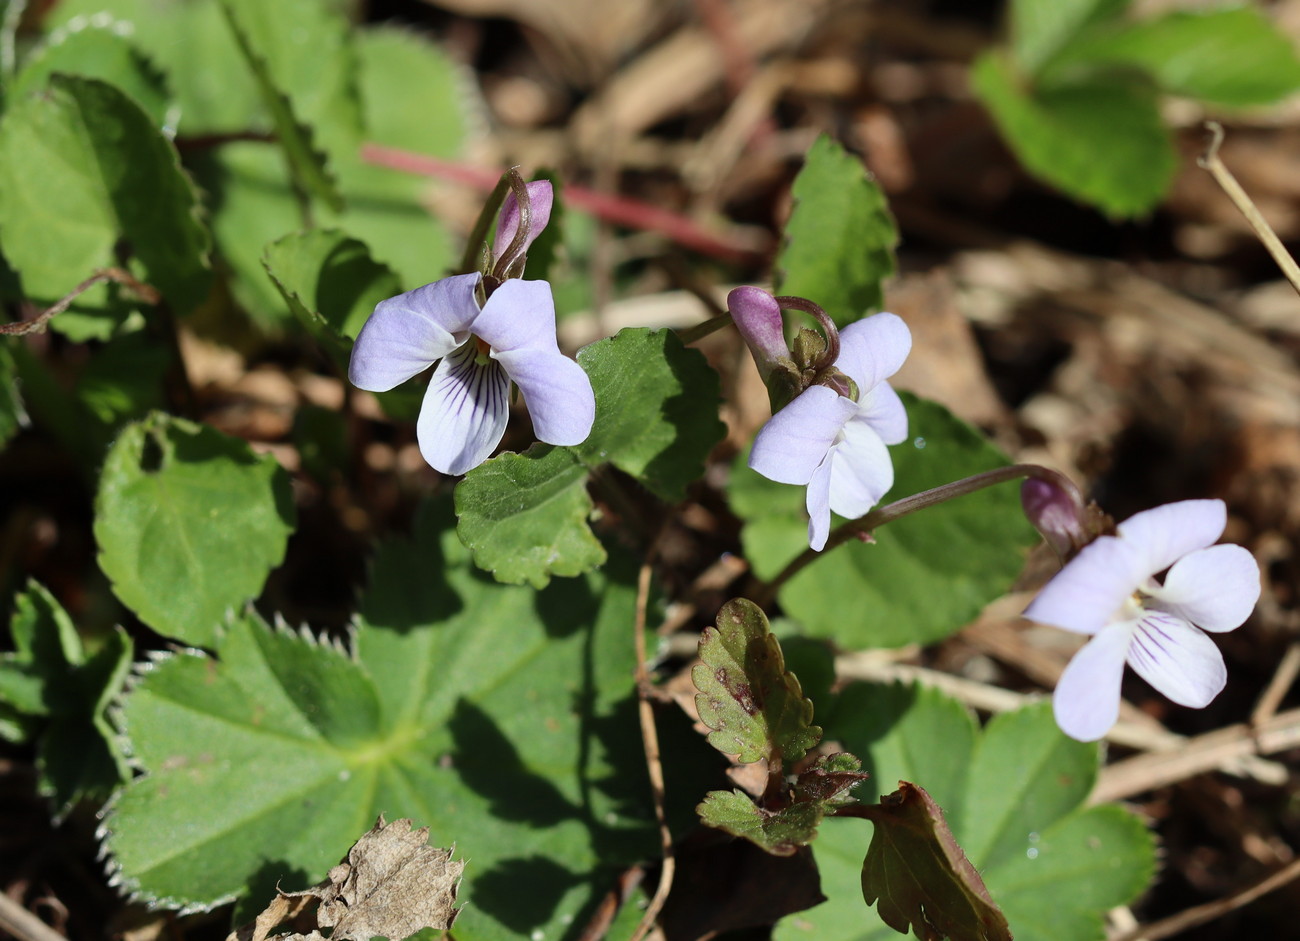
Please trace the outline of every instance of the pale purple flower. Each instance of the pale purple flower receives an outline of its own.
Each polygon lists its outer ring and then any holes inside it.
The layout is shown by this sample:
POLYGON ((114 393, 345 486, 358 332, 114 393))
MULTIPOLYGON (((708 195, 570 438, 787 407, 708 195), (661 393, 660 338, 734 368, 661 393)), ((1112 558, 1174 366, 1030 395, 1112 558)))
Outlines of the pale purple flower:
POLYGON ((1068 664, 1053 695, 1057 723, 1066 734, 1083 742, 1102 738, 1118 718, 1121 679, 1125 662, 1155 688, 1178 705, 1201 709, 1214 699, 1227 682, 1222 654, 1205 632, 1227 632, 1241 625, 1252 611, 1261 591, 1258 565, 1248 551, 1236 545, 1214 545, 1226 526, 1226 508, 1221 500, 1189 500, 1138 513, 1120 525, 1116 536, 1101 536, 1083 548, 1042 590, 1025 611, 1026 618, 1093 637, 1068 664), (1168 569, 1162 583, 1154 576, 1168 569))
POLYGON ((822 383, 811 385, 773 415, 757 436, 748 465, 765 477, 781 483, 807 486, 806 504, 809 515, 809 544, 815 551, 824 548, 829 534, 831 511, 853 519, 869 511, 893 485, 893 467, 887 445, 901 443, 908 434, 908 418, 903 404, 886 380, 900 368, 911 349, 911 334, 903 320, 890 313, 882 313, 852 323, 839 332, 840 354, 834 366, 857 384, 857 400, 822 383))
MULTIPOLYGON (((484 275, 474 273, 452 276, 380 302, 356 338, 350 362, 349 380, 359 388, 382 393, 439 362, 426 391, 417 422, 417 438, 423 458, 440 473, 461 475, 486 460, 502 438, 507 423, 511 381, 520 387, 539 439, 554 445, 575 445, 586 439, 594 419, 594 398, 589 379, 578 364, 561 354, 556 341, 554 304, 549 283, 509 278, 501 282, 480 307, 478 292, 484 275)), ((532 214, 525 248, 545 226, 551 207, 550 183, 528 183, 532 214)), ((519 226, 518 204, 512 193, 503 204, 494 247, 497 256, 506 249, 519 226)))

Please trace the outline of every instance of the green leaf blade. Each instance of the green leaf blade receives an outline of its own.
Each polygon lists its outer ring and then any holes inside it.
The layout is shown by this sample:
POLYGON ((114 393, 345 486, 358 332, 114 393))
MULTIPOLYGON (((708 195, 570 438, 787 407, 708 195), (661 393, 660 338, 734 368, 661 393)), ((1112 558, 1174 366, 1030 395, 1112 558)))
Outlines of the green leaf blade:
POLYGON ((897 270, 893 252, 899 236, 882 191, 857 157, 850 154, 825 134, 815 142, 792 188, 795 205, 784 231, 785 242, 774 266, 778 273, 776 294, 806 297, 826 310, 840 327, 880 309, 883 304, 883 281, 897 270))
POLYGON ((758 807, 749 796, 740 791, 711 791, 697 809, 703 823, 754 843, 773 855, 788 856, 812 841, 817 833, 817 827, 825 813, 821 803, 811 801, 799 802, 775 811, 767 811, 758 807))
POLYGON ((473 551, 477 566, 492 572, 496 580, 510 584, 530 583, 537 588, 546 587, 552 575, 576 576, 604 564, 607 552, 592 532, 587 521, 594 508, 586 488, 589 470, 567 449, 537 443, 523 454, 504 453, 471 470, 455 489, 458 536, 473 551))
POLYGON ((246 444, 207 427, 157 414, 126 428, 104 462, 96 504, 95 536, 99 546, 99 561, 119 598, 158 633, 200 646, 211 646, 228 610, 258 595, 269 571, 282 560, 296 517, 287 475, 272 457, 255 457, 246 444))

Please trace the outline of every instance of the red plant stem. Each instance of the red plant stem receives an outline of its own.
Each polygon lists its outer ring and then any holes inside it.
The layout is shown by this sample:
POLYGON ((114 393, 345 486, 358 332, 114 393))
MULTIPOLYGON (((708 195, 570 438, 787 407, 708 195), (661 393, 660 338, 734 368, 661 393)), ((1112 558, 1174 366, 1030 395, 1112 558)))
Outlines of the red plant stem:
MULTIPOLYGON (((634 229, 657 232, 685 247, 728 262, 743 263, 762 259, 764 252, 734 243, 704 229, 685 216, 621 195, 600 192, 572 184, 563 184, 563 198, 568 206, 595 216, 604 221, 634 229)), ((363 144, 361 155, 366 162, 408 173, 459 182, 487 192, 493 188, 500 176, 498 172, 375 144, 363 144)))

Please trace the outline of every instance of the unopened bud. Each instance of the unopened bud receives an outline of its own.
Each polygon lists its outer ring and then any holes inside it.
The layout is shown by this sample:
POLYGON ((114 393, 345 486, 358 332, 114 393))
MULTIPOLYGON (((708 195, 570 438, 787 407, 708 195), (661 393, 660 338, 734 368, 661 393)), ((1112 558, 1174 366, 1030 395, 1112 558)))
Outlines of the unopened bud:
POLYGON ((1062 560, 1071 558, 1096 535, 1088 524, 1089 515, 1076 492, 1072 493, 1061 485, 1039 478, 1028 478, 1021 486, 1021 500, 1026 516, 1062 560))

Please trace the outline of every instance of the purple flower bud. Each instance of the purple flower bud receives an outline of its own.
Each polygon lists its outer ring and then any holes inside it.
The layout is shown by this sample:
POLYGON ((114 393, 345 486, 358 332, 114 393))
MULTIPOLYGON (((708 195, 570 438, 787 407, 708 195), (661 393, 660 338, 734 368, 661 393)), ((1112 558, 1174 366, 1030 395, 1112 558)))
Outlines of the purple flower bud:
POLYGON ((756 287, 743 286, 730 291, 727 300, 727 306, 734 322, 749 348, 765 385, 781 363, 790 361, 790 353, 786 343, 780 307, 772 295, 756 287))
POLYGON ((1026 516, 1062 560, 1071 559, 1091 538, 1085 518, 1086 512, 1078 497, 1059 485, 1040 478, 1028 478, 1021 486, 1021 500, 1026 516))
MULTIPOLYGON (((548 224, 553 204, 553 187, 548 180, 526 183, 530 207, 530 222, 527 236, 522 251, 526 252, 528 248, 548 224)), ((493 257, 498 258, 507 249, 517 233, 520 220, 520 207, 515 195, 512 190, 506 195, 500 211, 496 233, 493 243, 493 257)))

